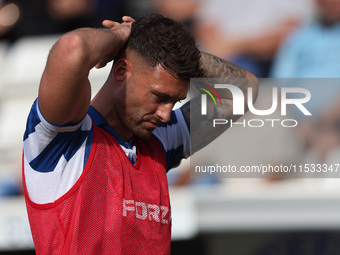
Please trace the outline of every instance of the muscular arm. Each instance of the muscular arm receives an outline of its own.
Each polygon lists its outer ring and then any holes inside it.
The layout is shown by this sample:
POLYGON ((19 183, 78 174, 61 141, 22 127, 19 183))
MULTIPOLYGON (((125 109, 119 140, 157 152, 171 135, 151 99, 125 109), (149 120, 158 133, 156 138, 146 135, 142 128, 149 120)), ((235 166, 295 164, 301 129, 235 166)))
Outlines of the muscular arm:
MULTIPOLYGON (((222 106, 216 107, 212 101, 213 100, 207 100, 207 106, 208 118, 200 118, 201 106, 200 97, 195 97, 187 103, 181 108, 188 126, 190 127, 191 137, 194 138, 192 142, 192 152, 196 152, 214 140, 227 129, 230 125, 219 125, 214 128, 212 126, 212 119, 231 119, 235 121, 242 116, 238 115, 233 115, 232 102, 233 98, 229 90, 225 89, 219 89, 218 93, 222 100, 222 106), (190 116, 195 116, 195 119, 190 121, 190 116)), ((202 78, 222 78, 224 83, 229 83, 238 87, 242 90, 247 99, 247 91, 248 87, 252 87, 253 91, 253 102, 256 99, 258 87, 258 82, 255 76, 242 68, 232 63, 207 53, 201 52, 201 68, 203 76, 202 78)), ((247 110, 246 104, 244 109, 247 110)))
POLYGON ((88 78, 89 72, 96 64, 99 67, 103 66, 114 57, 125 43, 130 33, 130 24, 125 22, 109 30, 105 30, 86 28, 77 29, 62 36, 56 44, 51 49, 41 81, 39 89, 39 106, 42 113, 47 120, 51 123, 57 125, 73 124, 81 120, 85 115, 90 104, 91 96, 91 90, 88 78))

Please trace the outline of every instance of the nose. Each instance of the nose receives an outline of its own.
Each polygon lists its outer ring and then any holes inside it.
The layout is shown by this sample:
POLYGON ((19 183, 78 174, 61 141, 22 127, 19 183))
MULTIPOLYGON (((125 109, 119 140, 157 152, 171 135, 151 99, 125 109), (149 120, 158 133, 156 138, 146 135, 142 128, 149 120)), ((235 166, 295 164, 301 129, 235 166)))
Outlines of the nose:
POLYGON ((164 122, 168 122, 170 120, 172 108, 173 108, 174 104, 170 103, 166 103, 168 104, 163 104, 159 105, 159 106, 155 114, 156 114, 157 117, 164 123, 164 122))

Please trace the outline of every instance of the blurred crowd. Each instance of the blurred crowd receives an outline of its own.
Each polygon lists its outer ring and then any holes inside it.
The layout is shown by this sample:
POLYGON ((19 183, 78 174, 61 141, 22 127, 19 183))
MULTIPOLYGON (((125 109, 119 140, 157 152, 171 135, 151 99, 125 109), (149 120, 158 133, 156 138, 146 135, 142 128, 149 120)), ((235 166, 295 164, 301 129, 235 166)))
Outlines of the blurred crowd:
MULTIPOLYGON (((122 0, 0 0, 0 41, 8 42, 9 48, 22 38, 29 36, 60 34, 83 26, 101 27, 101 21, 105 19, 120 20, 123 15, 129 15, 136 18, 152 13, 159 13, 184 22, 192 31, 201 50, 209 52, 239 65, 253 73, 260 78, 340 78, 340 53, 338 49, 340 45, 340 0, 288 0, 284 1, 262 0, 156 0, 142 0, 138 1, 122 0)), ((313 95, 325 95, 313 101, 316 114, 307 121, 301 119, 301 126, 299 134, 303 140, 303 146, 317 161, 324 162, 332 151, 337 150, 340 145, 340 107, 337 99, 340 95, 340 86, 335 83, 333 87, 325 88, 321 86, 310 88, 306 85, 307 89, 313 90, 313 95)), ((181 184, 186 182, 188 175, 183 177, 177 182, 181 184)))
POLYGON ((85 26, 100 26, 102 20, 107 17, 111 17, 114 19, 119 19, 125 11, 126 6, 123 1, 95 0, 35 0, 31 1, 19 0, 4 0, 0 2, 0 37, 13 42, 23 37, 30 36, 52 34, 58 34, 66 32, 70 30, 85 26))

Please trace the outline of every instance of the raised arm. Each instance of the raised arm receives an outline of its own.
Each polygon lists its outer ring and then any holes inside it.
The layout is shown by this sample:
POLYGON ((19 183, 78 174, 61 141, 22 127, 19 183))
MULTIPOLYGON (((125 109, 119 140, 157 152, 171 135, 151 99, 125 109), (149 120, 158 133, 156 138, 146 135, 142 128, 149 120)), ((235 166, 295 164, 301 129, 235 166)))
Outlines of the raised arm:
MULTIPOLYGON (((219 89, 218 93, 222 100, 223 106, 215 107, 214 103, 210 100, 207 100, 207 106, 208 118, 200 118, 190 121, 190 116, 200 116, 201 108, 201 97, 196 97, 189 101, 181 108, 188 126, 190 127, 191 137, 195 137, 192 141, 192 151, 193 153, 201 149, 215 139, 227 129, 230 125, 219 125, 214 128, 212 125, 212 119, 231 119, 235 121, 242 116, 238 115, 233 115, 232 103, 233 97, 229 90, 225 89, 219 89)), ((203 77, 201 78, 223 78, 224 83, 229 83, 240 88, 247 99, 247 91, 250 86, 253 90, 253 102, 257 98, 258 82, 255 76, 244 69, 232 63, 207 53, 203 52, 201 54, 201 66, 203 77)), ((247 105, 245 105, 245 110, 247 111, 247 105)))
POLYGON ((120 49, 126 42, 130 34, 132 18, 124 17, 122 25, 111 21, 103 21, 106 22, 111 22, 111 29, 107 30, 100 29, 84 28, 78 29, 68 33, 61 37, 52 48, 48 57, 47 63, 41 80, 38 99, 39 103, 39 107, 44 117, 52 124, 59 125, 73 124, 81 120, 85 115, 90 104, 91 96, 91 89, 88 77, 90 71, 94 66, 101 67, 114 58, 120 49))

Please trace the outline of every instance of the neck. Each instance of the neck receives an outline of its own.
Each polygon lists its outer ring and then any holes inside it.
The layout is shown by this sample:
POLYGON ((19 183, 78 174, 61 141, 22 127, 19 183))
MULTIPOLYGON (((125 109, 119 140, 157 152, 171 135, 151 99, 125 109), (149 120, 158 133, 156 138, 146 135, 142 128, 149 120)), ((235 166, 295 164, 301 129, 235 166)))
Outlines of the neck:
POLYGON ((132 137, 133 133, 127 128, 120 118, 114 104, 114 93, 112 84, 105 83, 104 85, 96 95, 92 101, 91 106, 95 108, 106 120, 110 126, 114 129, 123 140, 128 143, 132 137))

